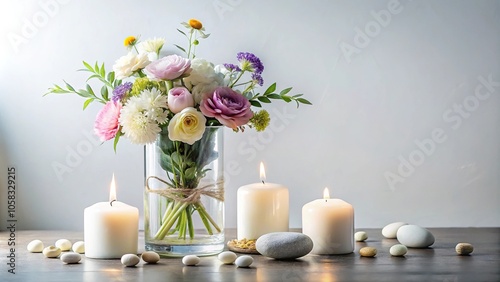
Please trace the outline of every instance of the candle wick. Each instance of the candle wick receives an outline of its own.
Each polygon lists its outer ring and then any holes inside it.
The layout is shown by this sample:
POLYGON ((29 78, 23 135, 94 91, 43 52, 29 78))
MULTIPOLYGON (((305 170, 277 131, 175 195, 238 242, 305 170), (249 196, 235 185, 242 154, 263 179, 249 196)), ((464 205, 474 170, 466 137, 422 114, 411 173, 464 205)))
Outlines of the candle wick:
POLYGON ((265 184, 264 180, 262 180, 262 184, 265 184))
POLYGON ((112 206, 112 204, 115 200, 116 201, 116 200, 117 199, 113 200, 110 202, 110 206, 112 206))

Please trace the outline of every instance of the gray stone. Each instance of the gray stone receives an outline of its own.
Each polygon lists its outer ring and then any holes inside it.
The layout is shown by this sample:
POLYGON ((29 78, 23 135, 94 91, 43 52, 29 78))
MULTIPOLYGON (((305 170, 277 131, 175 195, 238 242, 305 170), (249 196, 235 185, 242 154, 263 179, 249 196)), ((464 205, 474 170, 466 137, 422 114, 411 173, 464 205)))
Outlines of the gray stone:
POLYGON ((302 233, 290 232, 275 232, 263 235, 256 240, 256 247, 257 251, 264 256, 276 259, 295 259, 307 255, 313 249, 313 242, 310 237, 302 233))
POLYGON ((413 248, 426 248, 435 243, 435 239, 432 233, 426 229, 416 225, 404 225, 399 228, 397 232, 397 240, 402 244, 408 247, 413 248))

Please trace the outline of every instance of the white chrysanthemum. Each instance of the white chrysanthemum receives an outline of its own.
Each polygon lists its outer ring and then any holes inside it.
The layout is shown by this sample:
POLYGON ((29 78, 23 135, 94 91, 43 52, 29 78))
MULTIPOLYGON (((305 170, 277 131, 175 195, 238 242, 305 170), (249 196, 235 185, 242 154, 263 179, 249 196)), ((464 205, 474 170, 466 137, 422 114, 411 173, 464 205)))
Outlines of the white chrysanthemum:
POLYGON ((167 108, 167 96, 163 95, 161 91, 155 88, 150 89, 152 90, 145 89, 147 90, 142 91, 139 97, 141 105, 146 112, 146 115, 151 119, 156 121, 160 124, 166 123, 167 114, 164 110, 164 108, 167 108))
POLYGON ((161 38, 156 38, 155 36, 155 38, 144 41, 136 45, 139 54, 140 53, 145 53, 147 54, 150 61, 158 60, 158 56, 165 42, 165 39, 161 38))
POLYGON ((137 144, 145 144, 154 142, 156 140, 156 136, 161 130, 158 124, 162 124, 166 122, 168 113, 165 109, 166 105, 166 97, 162 95, 160 91, 155 88, 149 90, 145 90, 138 96, 131 97, 121 111, 119 122, 122 127, 122 131, 131 142, 137 144))
POLYGON ((123 79, 132 75, 134 71, 141 69, 147 66, 150 62, 146 53, 140 54, 135 54, 130 52, 126 55, 121 57, 117 60, 113 66, 114 73, 117 79, 123 79))

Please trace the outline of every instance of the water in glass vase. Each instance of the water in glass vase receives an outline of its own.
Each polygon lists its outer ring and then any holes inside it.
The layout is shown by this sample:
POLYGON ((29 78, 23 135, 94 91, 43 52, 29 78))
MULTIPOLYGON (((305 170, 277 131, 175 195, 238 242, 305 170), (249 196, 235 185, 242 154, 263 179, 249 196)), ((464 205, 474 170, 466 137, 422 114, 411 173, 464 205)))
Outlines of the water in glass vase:
POLYGON ((183 256, 187 254, 206 255, 212 255, 221 252, 224 247, 224 193, 223 164, 223 127, 206 127, 203 137, 191 145, 183 142, 169 140, 166 128, 157 136, 157 142, 145 146, 145 194, 144 198, 145 230, 146 250, 152 250, 163 256, 183 256))

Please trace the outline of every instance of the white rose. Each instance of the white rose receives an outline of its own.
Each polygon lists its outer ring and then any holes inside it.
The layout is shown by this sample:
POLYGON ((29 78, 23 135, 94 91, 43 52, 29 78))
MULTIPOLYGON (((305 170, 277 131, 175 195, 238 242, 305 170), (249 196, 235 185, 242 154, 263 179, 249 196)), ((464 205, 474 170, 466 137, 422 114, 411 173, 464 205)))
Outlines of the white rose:
POLYGON ((155 38, 144 41, 136 45, 139 54, 143 53, 147 54, 150 61, 158 60, 158 56, 165 42, 165 39, 161 38, 156 38, 155 36, 155 38))
POLYGON ((117 60, 113 66, 113 69, 115 73, 115 77, 118 79, 123 79, 132 75, 134 71, 141 69, 147 66, 150 62, 146 53, 138 54, 137 55, 131 52, 126 55, 121 57, 117 60))
POLYGON ((222 80, 218 73, 216 73, 214 69, 214 65, 210 62, 200 58, 196 58, 191 61, 191 67, 192 69, 190 75, 184 79, 185 83, 190 87, 202 83, 208 84, 216 81, 221 84, 222 80))
POLYGON ((203 98, 205 94, 213 92, 220 84, 216 81, 214 81, 210 83, 204 83, 198 84, 191 89, 191 93, 193 96, 195 103, 195 104, 199 104, 203 98))
POLYGON ((206 119, 203 114, 192 107, 188 107, 176 114, 174 116, 170 121, 168 127, 168 136, 170 140, 175 141, 180 141, 191 145, 202 138, 205 128, 206 119))

